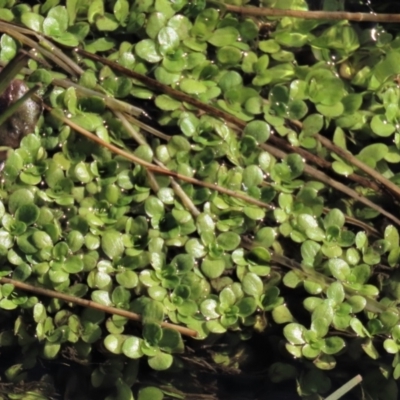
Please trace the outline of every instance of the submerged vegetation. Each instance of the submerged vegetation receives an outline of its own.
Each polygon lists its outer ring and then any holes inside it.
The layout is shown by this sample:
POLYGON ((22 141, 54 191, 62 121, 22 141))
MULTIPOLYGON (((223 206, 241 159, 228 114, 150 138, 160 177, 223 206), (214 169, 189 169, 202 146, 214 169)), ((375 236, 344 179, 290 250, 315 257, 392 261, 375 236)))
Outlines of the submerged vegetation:
MULTIPOLYGON (((310 400, 323 398, 359 373, 364 381, 353 392, 354 398, 396 400, 400 375, 400 276, 399 217, 400 187, 400 35, 397 25, 355 24, 347 20, 305 19, 294 16, 265 16, 215 1, 125 0, 50 0, 34 5, 13 0, 0 0, 0 63, 4 68, 0 73, 1 113, 0 146, 16 147, 15 137, 29 132, 15 150, 10 149, 2 171, 0 194, 0 349, 2 361, 0 397, 6 399, 83 399, 130 400, 256 398, 284 390, 310 400), (4 109, 24 93, 21 106, 4 109), (23 90, 10 89, 9 83, 23 85, 23 90)), ((309 6, 304 0, 263 0, 263 7, 307 11, 309 6)), ((328 12, 354 5, 327 0, 321 6, 328 12)), ((386 12, 384 3, 367 2, 365 11, 386 12)))

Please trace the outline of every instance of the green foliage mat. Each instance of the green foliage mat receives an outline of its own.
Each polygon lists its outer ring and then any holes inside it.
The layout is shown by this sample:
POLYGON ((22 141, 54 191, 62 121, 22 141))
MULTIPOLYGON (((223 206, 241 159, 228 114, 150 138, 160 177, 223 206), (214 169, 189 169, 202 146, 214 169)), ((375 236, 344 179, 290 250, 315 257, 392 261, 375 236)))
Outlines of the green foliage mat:
MULTIPOLYGON (((0 349, 2 360, 0 397, 4 399, 51 399, 58 394, 73 399, 130 400, 256 398, 287 390, 308 399, 321 399, 359 373, 365 382, 354 390, 354 398, 396 400, 400 365, 400 316, 397 306, 400 296, 399 250, 400 150, 400 38, 397 25, 356 25, 346 21, 254 16, 231 12, 230 6, 213 1, 163 0, 50 0, 34 5, 12 0, 0 0, 0 63, 10 66, 0 73, 0 94, 14 77, 25 80, 28 101, 2 117, 0 145, 8 144, 5 138, 14 133, 18 120, 32 126, 16 150, 9 149, 0 180, 0 349), (42 100, 43 112, 38 121, 28 102, 42 100)), ((262 5, 279 9, 308 10, 304 0, 265 0, 262 5)), ((323 2, 328 11, 339 10, 342 2, 323 2)))

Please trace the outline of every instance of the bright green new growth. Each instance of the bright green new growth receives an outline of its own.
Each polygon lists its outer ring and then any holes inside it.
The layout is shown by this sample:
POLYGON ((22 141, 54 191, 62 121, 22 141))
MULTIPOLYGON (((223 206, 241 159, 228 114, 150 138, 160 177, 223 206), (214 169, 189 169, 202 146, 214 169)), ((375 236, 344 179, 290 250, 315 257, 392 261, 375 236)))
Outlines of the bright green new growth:
MULTIPOLYGON (((231 353, 213 347, 211 363, 240 372, 241 361, 233 361, 246 339, 261 333, 265 344, 273 331, 280 351, 263 361, 263 378, 275 383, 296 379, 300 396, 326 395, 354 375, 354 370, 338 378, 334 373, 344 365, 356 365, 371 398, 397 399, 395 380, 400 377, 400 316, 396 306, 400 296, 398 264, 400 255, 397 210, 398 195, 385 180, 397 185, 400 156, 399 106, 400 90, 394 78, 400 71, 399 38, 383 30, 376 41, 371 37, 373 28, 356 28, 347 22, 285 18, 264 21, 224 11, 222 4, 183 1, 66 1, 50 0, 34 6, 0 0, 0 16, 38 33, 30 39, 20 30, 0 21, 0 61, 7 63, 33 39, 41 43, 38 59, 29 59, 26 82, 44 84, 41 96, 48 107, 35 130, 9 156, 4 166, 0 196, 0 275, 142 315, 142 328, 121 316, 76 307, 56 299, 38 298, 7 283, 1 285, 0 307, 3 311, 0 346, 24 352, 23 363, 15 358, 4 374, 10 383, 22 383, 40 359, 57 360, 65 357, 84 366, 91 388, 75 388, 108 399, 161 399, 166 395, 180 396, 178 390, 164 385, 140 387, 135 384, 144 362, 153 370, 181 373, 190 362, 185 342, 177 330, 160 326, 165 321, 193 329, 199 341, 233 343, 231 353), (118 65, 181 92, 168 91, 117 71, 118 65), (353 159, 357 159, 385 179, 377 183, 353 159), (141 110, 128 104, 138 100, 152 119, 136 119, 141 110), (91 141, 70 123, 96 135, 103 143, 91 141), (312 61, 304 62, 299 52, 306 45, 312 61), (49 37, 68 57, 63 58, 42 35, 49 37), (126 152, 118 155, 106 145, 116 145, 126 152), (43 55, 54 71, 39 64, 43 55), (90 53, 106 58, 104 63, 94 60, 90 53), (318 133, 332 140, 327 148, 318 133), (341 181, 353 191, 343 193, 341 181), (79 45, 87 54, 69 49, 79 45)), ((287 8, 306 8, 302 0, 285 1, 287 8)))

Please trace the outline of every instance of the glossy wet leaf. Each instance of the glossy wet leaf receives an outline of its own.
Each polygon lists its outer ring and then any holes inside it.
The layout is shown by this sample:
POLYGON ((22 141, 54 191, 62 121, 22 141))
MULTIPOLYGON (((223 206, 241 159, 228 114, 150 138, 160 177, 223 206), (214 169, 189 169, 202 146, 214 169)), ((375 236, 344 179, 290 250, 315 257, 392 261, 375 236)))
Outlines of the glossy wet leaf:
POLYGON ((102 249, 105 253, 110 259, 118 258, 123 255, 124 250, 124 246, 122 238, 121 233, 114 230, 109 230, 104 232, 101 238, 101 245, 102 249))

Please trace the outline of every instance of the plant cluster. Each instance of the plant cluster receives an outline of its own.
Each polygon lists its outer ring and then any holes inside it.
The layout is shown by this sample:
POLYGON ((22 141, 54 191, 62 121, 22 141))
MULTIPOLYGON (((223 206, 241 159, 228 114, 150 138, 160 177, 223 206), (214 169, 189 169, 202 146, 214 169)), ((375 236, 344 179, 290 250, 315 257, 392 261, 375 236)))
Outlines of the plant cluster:
MULTIPOLYGON (((73 386, 74 375, 67 385, 72 396, 102 396, 108 400, 155 399, 185 395, 170 386, 147 386, 138 369, 181 372, 188 363, 182 332, 212 346, 228 337, 237 344, 251 343, 251 336, 278 335, 276 354, 264 363, 264 378, 276 383, 296 379, 298 394, 310 399, 319 398, 353 376, 355 369, 367 379, 363 387, 370 399, 396 399, 400 365, 400 315, 396 306, 400 297, 398 204, 400 197, 400 140, 399 109, 400 37, 395 28, 355 26, 347 21, 310 20, 291 17, 259 18, 231 12, 229 4, 199 1, 129 0, 49 0, 36 5, 10 0, 0 0, 0 62, 14 67, 16 75, 38 91, 45 109, 35 128, 6 159, 2 173, 0 200, 1 349, 12 355, 3 376, 15 385, 29 379, 41 360, 53 365, 67 356, 91 379, 90 387, 73 386), (80 307, 50 295, 54 291, 99 304, 103 310, 80 307), (50 299, 21 289, 16 281, 49 289, 50 299), (141 315, 142 325, 131 323, 128 317, 110 313, 113 307, 141 315), (14 62, 22 49, 29 50, 26 69, 14 62)), ((264 0, 264 7, 308 10, 304 0, 264 0)), ((34 388, 26 393, 4 394, 4 398, 48 399, 43 389, 34 388)), ((214 363, 230 368, 232 354, 220 351, 213 347, 214 363)))

